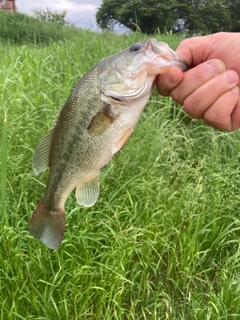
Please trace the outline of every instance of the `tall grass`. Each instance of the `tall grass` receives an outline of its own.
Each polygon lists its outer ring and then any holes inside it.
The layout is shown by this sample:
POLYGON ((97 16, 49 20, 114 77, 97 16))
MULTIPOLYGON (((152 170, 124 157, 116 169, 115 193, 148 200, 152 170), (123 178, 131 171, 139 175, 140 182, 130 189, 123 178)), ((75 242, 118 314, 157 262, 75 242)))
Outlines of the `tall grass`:
POLYGON ((6 193, 7 173, 7 122, 7 112, 5 109, 3 114, 2 131, 2 142, 1 147, 2 145, 1 152, 1 212, 2 222, 4 223, 6 220, 5 201, 6 193))
MULTIPOLYGON (((63 27, 62 23, 53 22, 49 23, 44 21, 41 21, 34 17, 23 13, 17 12, 13 14, 12 12, 5 12, 0 10, 0 39, 6 41, 13 43, 20 44, 32 43, 37 44, 47 44, 51 41, 59 41, 65 38, 70 37, 74 30, 75 34, 77 29, 71 26, 67 27, 63 27)), ((81 33, 79 29, 79 34, 81 33)))
MULTIPOLYGON (((77 206, 74 195, 70 196, 66 204, 67 228, 63 244, 57 252, 49 250, 29 234, 28 225, 32 212, 43 193, 46 180, 46 173, 37 178, 32 173, 31 160, 34 149, 41 137, 46 134, 77 81, 88 69, 102 59, 143 38, 141 34, 123 35, 119 36, 107 33, 97 34, 86 31, 73 42, 66 40, 43 47, 26 45, 18 46, 6 44, 0 47, 2 62, 0 77, 1 101, 1 192, 7 219, 1 219, 0 247, 0 293, 1 319, 97 319, 123 319, 181 319, 240 319, 240 256, 239 237, 240 233, 239 206, 239 132, 229 134, 216 131, 198 121, 192 121, 169 99, 164 99, 154 93, 139 122, 133 135, 127 144, 102 172, 100 198, 95 206, 88 209, 77 206)), ((168 42, 173 49, 180 39, 176 37, 156 35, 157 39, 168 42)))

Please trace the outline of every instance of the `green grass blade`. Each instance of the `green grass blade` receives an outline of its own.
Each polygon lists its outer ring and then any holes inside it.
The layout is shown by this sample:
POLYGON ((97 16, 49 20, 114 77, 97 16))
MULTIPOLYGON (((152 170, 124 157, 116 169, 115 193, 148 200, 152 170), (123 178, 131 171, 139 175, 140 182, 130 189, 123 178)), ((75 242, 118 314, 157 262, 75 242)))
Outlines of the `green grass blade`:
POLYGON ((4 225, 4 223, 6 219, 6 194, 7 174, 7 111, 6 111, 3 116, 2 130, 2 134, 1 157, 2 158, 1 161, 1 209, 2 221, 4 225))

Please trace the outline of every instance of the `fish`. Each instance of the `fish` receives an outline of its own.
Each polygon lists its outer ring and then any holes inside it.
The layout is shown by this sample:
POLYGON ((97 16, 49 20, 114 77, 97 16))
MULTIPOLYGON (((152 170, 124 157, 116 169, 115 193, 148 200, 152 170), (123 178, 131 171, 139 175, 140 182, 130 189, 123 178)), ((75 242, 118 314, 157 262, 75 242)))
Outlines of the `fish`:
POLYGON ((65 230, 65 216, 64 205, 71 192, 76 188, 76 199, 78 204, 87 207, 94 206, 99 196, 99 178, 100 170, 106 166, 115 153, 121 149, 130 137, 138 120, 152 93, 157 75, 162 73, 174 65, 184 71, 188 68, 185 61, 172 50, 167 43, 160 42, 152 38, 133 44, 129 47, 101 61, 89 70, 76 85, 59 114, 55 124, 37 146, 32 159, 33 172, 37 176, 49 168, 49 173, 44 194, 33 213, 30 223, 29 230, 32 235, 37 238, 50 249, 58 249, 61 245, 65 230))

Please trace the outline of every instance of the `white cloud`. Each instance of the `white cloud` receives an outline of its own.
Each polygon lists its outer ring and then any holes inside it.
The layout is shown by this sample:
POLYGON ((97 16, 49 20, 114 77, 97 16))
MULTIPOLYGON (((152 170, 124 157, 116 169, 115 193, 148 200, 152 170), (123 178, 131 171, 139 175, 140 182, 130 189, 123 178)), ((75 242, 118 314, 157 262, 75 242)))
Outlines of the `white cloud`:
POLYGON ((72 24, 84 28, 88 28, 97 29, 95 16, 98 8, 100 7, 102 1, 100 0, 52 0, 54 1, 46 0, 17 0, 16 3, 19 12, 24 12, 30 15, 33 9, 38 8, 44 9, 49 8, 53 10, 61 11, 65 11, 67 12, 66 16, 66 20, 72 24))

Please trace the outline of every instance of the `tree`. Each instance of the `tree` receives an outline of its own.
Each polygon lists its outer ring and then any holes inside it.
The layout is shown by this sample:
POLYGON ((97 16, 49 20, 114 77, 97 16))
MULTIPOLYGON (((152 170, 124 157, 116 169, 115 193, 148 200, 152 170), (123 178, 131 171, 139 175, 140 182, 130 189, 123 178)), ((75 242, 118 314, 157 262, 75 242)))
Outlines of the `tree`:
POLYGON ((132 30, 136 30, 136 25, 140 28, 142 32, 150 34, 155 32, 157 28, 158 29, 166 30, 167 29, 171 29, 175 23, 177 18, 174 9, 177 4, 177 0, 170 0, 162 2, 159 2, 159 0, 131 0, 126 2, 125 0, 104 0, 98 11, 97 10, 96 18, 98 26, 103 29, 111 29, 118 23, 122 24, 132 30))
POLYGON ((226 1, 226 4, 229 9, 230 12, 230 16, 232 24, 232 30, 230 31, 236 32, 240 32, 240 0, 230 0, 226 1))
POLYGON ((182 4, 180 14, 184 22, 184 29, 191 33, 212 33, 220 31, 231 31, 231 23, 230 12, 226 4, 226 0, 182 0, 181 2, 182 4))
POLYGON ((96 18, 98 26, 103 29, 112 29, 116 23, 122 24, 132 30, 136 30, 136 25, 140 28, 143 33, 151 34, 158 30, 162 31, 171 30, 176 32, 186 30, 189 34, 198 33, 207 33, 221 31, 240 31, 240 0, 170 0, 166 1, 154 0, 104 0, 96 14, 96 18))

